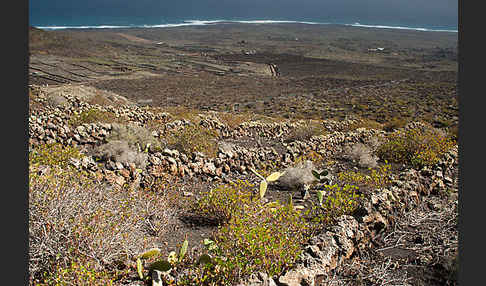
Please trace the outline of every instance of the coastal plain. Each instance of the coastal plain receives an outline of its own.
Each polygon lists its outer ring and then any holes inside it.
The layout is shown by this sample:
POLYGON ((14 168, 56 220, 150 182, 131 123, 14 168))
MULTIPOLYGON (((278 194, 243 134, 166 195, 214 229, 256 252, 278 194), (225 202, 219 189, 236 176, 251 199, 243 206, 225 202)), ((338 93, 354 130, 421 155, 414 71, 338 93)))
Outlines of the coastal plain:
POLYGON ((30 39, 29 83, 54 85, 67 83, 87 85, 119 94, 142 105, 161 106, 183 106, 194 109, 253 113, 290 118, 343 119, 350 115, 369 119, 384 123, 388 121, 416 119, 427 121, 438 127, 458 127, 457 74, 457 33, 356 27, 339 25, 219 23, 212 25, 165 28, 97 29, 72 29, 49 31, 30 28, 30 39))

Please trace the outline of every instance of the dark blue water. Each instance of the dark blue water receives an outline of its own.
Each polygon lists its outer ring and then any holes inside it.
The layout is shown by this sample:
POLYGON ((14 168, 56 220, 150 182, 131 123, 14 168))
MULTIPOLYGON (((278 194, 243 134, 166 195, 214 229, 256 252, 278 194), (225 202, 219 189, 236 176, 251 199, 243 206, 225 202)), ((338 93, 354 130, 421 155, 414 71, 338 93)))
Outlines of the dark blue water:
POLYGON ((258 4, 252 0, 201 0, 197 1, 185 0, 172 1, 162 0, 139 0, 135 1, 117 0, 86 0, 82 1, 38 0, 30 0, 29 7, 29 22, 31 26, 47 29, 84 28, 153 27, 169 27, 189 25, 208 25, 226 21, 245 23, 263 23, 296 22, 311 24, 339 24, 369 27, 457 32, 457 1, 447 0, 429 0, 420 2, 416 0, 406 0, 386 1, 382 0, 366 1, 348 0, 334 1, 347 4, 322 4, 327 0, 304 0, 298 1, 284 0, 277 6, 265 0, 259 0, 258 4), (374 6, 364 5, 365 2, 377 4, 374 6), (402 6, 396 5, 402 1, 402 6))

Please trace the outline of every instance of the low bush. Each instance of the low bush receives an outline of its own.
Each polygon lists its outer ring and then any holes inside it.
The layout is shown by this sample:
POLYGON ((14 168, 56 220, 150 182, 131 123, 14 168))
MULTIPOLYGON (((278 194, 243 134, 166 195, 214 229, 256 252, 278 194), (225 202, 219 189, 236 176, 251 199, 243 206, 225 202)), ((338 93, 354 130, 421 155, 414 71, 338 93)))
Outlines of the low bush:
POLYGON ((45 165, 65 167, 69 166, 69 158, 80 159, 84 156, 77 147, 68 146, 64 146, 59 143, 53 143, 51 144, 44 144, 36 146, 33 149, 29 154, 29 164, 40 165, 45 165))
POLYGON ((72 116, 68 123, 70 126, 75 127, 79 126, 83 124, 96 123, 111 123, 122 122, 125 120, 122 118, 117 118, 114 113, 107 111, 100 110, 95 108, 92 108, 85 111, 83 111, 76 115, 72 116))
POLYGON ((306 141, 313 137, 314 136, 323 135, 327 132, 325 128, 320 121, 310 120, 308 120, 303 124, 299 126, 294 128, 290 133, 285 140, 285 142, 302 141, 306 141))
POLYGON ((377 164, 378 157, 372 154, 372 149, 369 147, 361 143, 357 143, 351 146, 347 146, 345 149, 346 157, 352 160, 357 162, 360 167, 365 168, 374 168, 378 165, 377 164))
POLYGON ((138 151, 143 151, 149 146, 150 150, 155 151, 161 150, 165 147, 164 143, 159 140, 153 136, 151 131, 143 126, 139 126, 134 124, 112 124, 112 129, 110 133, 106 139, 108 142, 113 141, 125 141, 131 149, 138 151))
POLYGON ((66 267, 59 265, 53 267, 53 272, 49 273, 45 272, 42 276, 43 283, 36 283, 36 285, 68 285, 69 282, 72 285, 86 285, 97 286, 114 285, 116 277, 111 273, 109 271, 96 269, 92 263, 83 261, 76 261, 74 260, 66 267))
POLYGON ((417 168, 437 163, 441 156, 447 152, 451 148, 455 145, 454 141, 440 131, 431 127, 425 128, 418 128, 402 130, 397 131, 389 135, 384 143, 378 147, 377 153, 380 158, 392 162, 409 164, 417 168))
POLYGON ((221 112, 217 114, 220 121, 231 129, 234 129, 238 127, 241 123, 245 122, 250 121, 252 117, 252 113, 242 113, 238 114, 221 112))
POLYGON ((220 228, 215 237, 216 244, 219 248, 220 259, 216 260, 223 272, 219 279, 235 283, 240 279, 254 273, 261 271, 271 276, 278 275, 287 270, 296 262, 302 251, 302 246, 309 239, 308 232, 308 222, 294 208, 292 204, 278 205, 271 208, 255 205, 244 205, 244 212, 237 213, 228 224, 220 228))
POLYGON ((338 173, 338 178, 341 182, 346 183, 359 185, 363 185, 367 186, 371 188, 381 188, 387 186, 391 183, 391 165, 386 163, 386 164, 373 168, 369 168, 370 173, 368 174, 361 172, 347 171, 338 173))
POLYGON ((218 135, 216 131, 209 129, 199 125, 189 125, 180 130, 172 132, 167 136, 167 142, 171 147, 176 149, 181 152, 188 154, 199 152, 209 157, 215 157, 217 153, 218 149, 217 141, 218 135))
POLYGON ((306 162, 301 162, 294 167, 289 167, 285 169, 283 175, 278 179, 277 184, 281 187, 285 189, 295 189, 300 187, 306 184, 311 184, 317 180, 312 173, 313 170, 315 170, 314 164, 310 161, 304 161, 306 162))
POLYGON ((134 163, 137 168, 143 169, 147 166, 148 155, 147 153, 139 152, 130 148, 127 141, 117 140, 112 140, 105 144, 99 146, 96 151, 96 155, 106 161, 110 160, 114 162, 120 162, 125 164, 134 163))
POLYGON ((381 130, 384 128, 384 125, 374 120, 366 118, 360 118, 360 119, 355 122, 355 123, 349 125, 347 129, 348 131, 353 130, 360 128, 374 129, 381 130))
POLYGON ((255 196, 255 185, 246 181, 238 180, 236 182, 225 185, 222 185, 208 191, 203 192, 200 199, 196 203, 194 207, 195 211, 201 214, 220 221, 221 223, 228 222, 232 216, 243 209, 242 205, 255 203, 257 196, 255 196))
POLYGON ((203 194, 197 205, 198 211, 211 216, 220 217, 220 226, 214 235, 214 241, 216 246, 211 253, 213 257, 212 263, 205 268, 204 277, 193 278, 200 284, 202 280, 206 281, 202 285, 231 285, 253 273, 260 271, 273 275, 279 275, 294 264, 302 251, 302 246, 309 238, 309 224, 301 214, 293 208, 292 203, 282 204, 275 202, 270 206, 263 205, 257 196, 253 197, 255 190, 254 185, 243 181, 237 181, 236 183, 222 186, 203 194))
POLYGON ((396 130, 400 128, 403 128, 406 124, 410 122, 410 119, 406 118, 398 117, 394 117, 383 124, 383 130, 390 132, 396 130))
POLYGON ((322 164, 324 160, 324 158, 321 154, 316 151, 312 150, 311 150, 296 158, 294 162, 294 165, 297 165, 301 163, 302 162, 308 161, 312 161, 315 166, 322 164))
POLYGON ((164 197, 147 192, 141 192, 127 187, 120 191, 92 181, 86 173, 69 168, 65 169, 55 166, 40 174, 36 164, 29 164, 29 271, 32 285, 107 285, 118 272, 103 273, 104 270, 115 269, 114 264, 120 261, 124 262, 157 241, 166 232, 165 227, 171 217, 171 211, 164 197))
POLYGON ((339 217, 343 215, 349 215, 353 213, 359 205, 361 199, 362 200, 363 196, 356 193, 359 187, 352 185, 346 184, 342 187, 335 184, 333 185, 326 185, 325 188, 324 193, 327 194, 326 199, 321 206, 324 211, 324 217, 326 222, 333 222, 339 217))
POLYGON ((161 111, 169 113, 174 120, 183 120, 181 119, 188 120, 195 124, 199 123, 201 119, 198 114, 200 113, 200 111, 195 109, 184 107, 186 106, 169 106, 171 107, 162 108, 161 111))
POLYGON ((55 93, 50 93, 52 94, 48 94, 46 98, 47 104, 52 107, 66 106, 69 104, 68 100, 64 97, 60 95, 55 93))

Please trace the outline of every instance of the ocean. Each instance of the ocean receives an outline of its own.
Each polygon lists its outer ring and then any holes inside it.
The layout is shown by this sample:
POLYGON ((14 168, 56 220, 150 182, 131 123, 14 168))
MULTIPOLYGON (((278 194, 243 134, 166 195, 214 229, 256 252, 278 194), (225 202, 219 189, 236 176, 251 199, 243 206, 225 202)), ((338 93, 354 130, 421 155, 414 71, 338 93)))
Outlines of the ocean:
POLYGON ((52 18, 48 21, 40 23, 31 23, 30 25, 37 28, 47 30, 72 29, 99 29, 122 28, 166 28, 186 26, 197 26, 212 25, 220 23, 266 24, 291 23, 298 23, 312 25, 323 25, 330 24, 371 28, 411 30, 422 31, 451 32, 458 33, 457 27, 449 26, 435 26, 425 25, 421 26, 393 23, 369 23, 336 21, 328 21, 300 19, 247 19, 249 18, 238 19, 233 18, 223 19, 153 19, 141 17, 128 17, 124 18, 118 17, 92 17, 85 17, 84 19, 75 21, 71 19, 53 21, 52 18))
POLYGON ((405 29, 423 31, 433 31, 458 32, 457 0, 398 0, 394 1, 384 0, 363 1, 359 0, 328 1, 324 0, 279 0, 278 5, 272 0, 180 0, 176 1, 152 0, 92 0, 76 1, 54 0, 29 0, 29 25, 42 29, 95 28, 152 28, 207 25, 211 25, 223 22, 246 23, 286 23, 323 24, 333 24, 386 29, 405 29))

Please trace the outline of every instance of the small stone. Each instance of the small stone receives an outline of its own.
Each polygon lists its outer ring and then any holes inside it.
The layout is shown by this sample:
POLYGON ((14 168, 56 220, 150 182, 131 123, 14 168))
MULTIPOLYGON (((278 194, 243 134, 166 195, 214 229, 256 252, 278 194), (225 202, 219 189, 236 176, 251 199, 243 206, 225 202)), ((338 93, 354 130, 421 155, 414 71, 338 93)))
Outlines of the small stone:
POLYGON ((221 177, 223 172, 223 168, 221 167, 217 168, 215 171, 215 175, 219 177, 221 177))
POLYGON ((175 159, 171 157, 168 157, 166 158, 168 162, 172 165, 177 165, 177 163, 175 159))
POLYGON ((149 162, 153 164, 154 165, 160 165, 161 163, 161 162, 160 158, 159 158, 155 156, 150 156, 149 158, 149 162))
POLYGON ((194 193, 185 191, 183 193, 184 198, 185 197, 193 197, 194 195, 194 193))
POLYGON ((178 171, 177 165, 173 164, 171 164, 169 168, 170 168, 170 170, 171 174, 175 175, 179 172, 178 171))
POLYGON ((130 171, 126 169, 121 169, 120 171, 120 175, 121 175, 125 178, 130 178, 130 171))
POLYGON ((122 163, 120 162, 115 162, 115 169, 120 170, 122 170, 124 168, 122 163))

